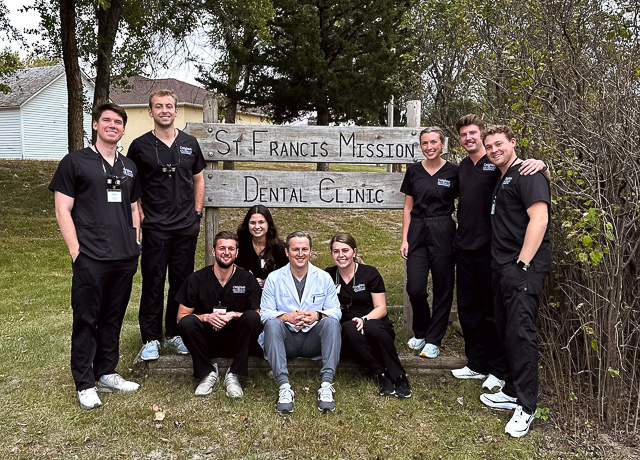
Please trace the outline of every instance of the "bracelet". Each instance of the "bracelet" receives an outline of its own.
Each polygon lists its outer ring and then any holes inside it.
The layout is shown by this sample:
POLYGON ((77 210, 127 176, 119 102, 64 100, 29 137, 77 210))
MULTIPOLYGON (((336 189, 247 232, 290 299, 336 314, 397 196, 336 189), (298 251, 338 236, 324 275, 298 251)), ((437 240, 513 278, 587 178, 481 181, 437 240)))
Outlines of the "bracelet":
POLYGON ((363 323, 369 320, 369 318, 365 316, 361 317, 361 318, 363 322, 363 323))
POLYGON ((321 321, 323 317, 322 318, 322 313, 319 311, 317 311, 317 320, 320 321, 321 321))

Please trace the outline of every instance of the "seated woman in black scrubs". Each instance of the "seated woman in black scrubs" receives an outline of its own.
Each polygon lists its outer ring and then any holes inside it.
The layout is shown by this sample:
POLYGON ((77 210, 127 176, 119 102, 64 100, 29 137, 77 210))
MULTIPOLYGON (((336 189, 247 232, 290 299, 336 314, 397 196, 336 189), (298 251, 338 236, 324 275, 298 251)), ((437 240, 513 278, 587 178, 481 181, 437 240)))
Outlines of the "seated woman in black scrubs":
POLYGON ((394 396, 400 399, 411 397, 410 386, 405 371, 400 362, 394 343, 395 335, 392 323, 387 314, 385 288, 383 279, 376 268, 362 263, 362 259, 358 254, 355 240, 349 233, 335 233, 330 242, 331 253, 336 265, 325 269, 335 281, 337 291, 342 310, 342 349, 350 353, 367 365, 377 377, 381 396, 394 396))
POLYGON ((284 242, 278 237, 278 233, 271 214, 267 207, 259 204, 250 208, 238 228, 237 233, 239 239, 238 246, 238 255, 236 261, 236 265, 249 271, 255 276, 261 288, 264 287, 264 283, 269 273, 286 265, 289 261, 286 255, 284 242))

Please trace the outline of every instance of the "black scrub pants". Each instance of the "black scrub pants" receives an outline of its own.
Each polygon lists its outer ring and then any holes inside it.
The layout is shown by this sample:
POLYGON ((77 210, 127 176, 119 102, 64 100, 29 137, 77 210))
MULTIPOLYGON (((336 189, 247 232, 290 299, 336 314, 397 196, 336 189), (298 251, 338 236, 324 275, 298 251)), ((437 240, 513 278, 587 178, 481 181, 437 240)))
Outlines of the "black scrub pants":
POLYGON ((518 402, 529 415, 535 413, 537 405, 538 387, 538 346, 536 329, 535 325, 537 316, 539 300, 546 272, 535 272, 532 268, 526 272, 518 268, 515 264, 502 268, 493 270, 494 303, 496 322, 498 334, 506 350, 507 360, 505 370, 505 385, 502 392, 512 397, 516 397, 518 402))
POLYGON ((131 293, 133 277, 137 269, 137 258, 107 261, 93 259, 81 252, 72 265, 73 271, 71 298, 73 318, 71 345, 71 370, 77 391, 81 391, 95 386, 95 382, 100 376, 114 373, 119 359, 119 341, 122 324, 131 293))
POLYGON ((179 333, 191 355, 193 361, 194 377, 200 380, 214 370, 211 360, 218 357, 229 357, 234 359, 229 369, 231 373, 244 376, 248 376, 248 359, 250 354, 262 357, 262 351, 258 344, 257 339, 262 329, 259 312, 252 310, 247 310, 238 318, 231 320, 220 331, 215 331, 209 323, 203 322, 195 315, 185 315, 177 325, 179 333))
POLYGON ((439 346, 445 334, 452 305, 454 282, 454 268, 455 262, 453 248, 453 243, 455 236, 455 223, 450 216, 419 219, 413 217, 408 230, 407 239, 409 247, 406 265, 407 279, 407 291, 412 305, 413 317, 413 329, 415 337, 419 339, 424 338, 426 342, 439 346), (430 314, 427 289, 429 271, 431 271, 433 290, 433 315, 430 314))
POLYGON ((183 229, 167 231, 143 228, 142 233, 142 253, 141 260, 142 288, 139 315, 139 322, 143 344, 155 340, 162 341, 162 322, 164 302, 164 288, 168 268, 169 286, 165 319, 165 337, 170 338, 178 335, 177 324, 177 315, 179 304, 173 299, 185 280, 194 270, 194 261, 200 222, 198 221, 191 226, 183 229))
POLYGON ((364 335, 357 330, 357 322, 349 320, 342 323, 342 350, 350 354, 360 362, 366 364, 375 375, 385 372, 393 381, 406 373, 400 361, 394 344, 395 334, 393 327, 389 322, 377 319, 370 319, 364 323, 363 329, 365 333, 364 335))
POLYGON ((505 352, 497 332, 494 311, 492 283, 491 254, 490 246, 476 250, 456 249, 456 284, 458 315, 464 336, 467 365, 471 370, 484 374, 491 374, 504 381, 504 370, 506 357, 505 352))

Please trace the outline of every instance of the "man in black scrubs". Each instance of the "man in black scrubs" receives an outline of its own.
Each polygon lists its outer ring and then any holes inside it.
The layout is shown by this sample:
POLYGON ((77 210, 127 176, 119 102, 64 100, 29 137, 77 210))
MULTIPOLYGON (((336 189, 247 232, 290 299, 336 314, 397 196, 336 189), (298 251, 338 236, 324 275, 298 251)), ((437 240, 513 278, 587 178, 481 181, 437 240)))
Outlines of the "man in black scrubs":
POLYGON ((96 145, 66 155, 60 163, 48 188, 55 192, 55 212, 62 236, 70 251, 73 273, 71 299, 73 314, 71 349, 71 368, 81 409, 92 409, 103 405, 96 392, 131 392, 140 388, 137 383, 124 380, 115 370, 119 359, 119 335, 131 292, 133 276, 137 270, 139 221, 137 202, 141 194, 136 165, 116 152, 117 144, 124 134, 127 116, 121 107, 109 103, 93 108, 93 129, 97 131, 96 145))
POLYGON ((178 302, 174 298, 185 279, 194 271, 194 260, 204 199, 204 183, 203 172, 205 161, 196 139, 174 127, 174 122, 178 112, 176 95, 172 91, 161 90, 151 93, 149 100, 149 115, 154 119, 154 130, 134 140, 130 146, 127 156, 137 164, 143 194, 139 204, 142 232, 142 255, 141 259, 142 287, 139 315, 139 321, 143 345, 141 357, 144 361, 158 359, 161 338, 165 280, 168 268, 169 284, 165 321, 165 344, 184 354, 189 353, 177 331, 178 302))
MULTIPOLYGON (((491 267, 491 229, 490 212, 494 189, 501 175, 499 170, 487 157, 481 137, 484 126, 483 120, 476 114, 468 114, 461 118, 456 124, 460 144, 469 155, 460 162, 459 169, 460 192, 457 211, 458 228, 454 244, 456 251, 456 285, 458 314, 465 341, 465 353, 468 360, 467 365, 460 369, 452 370, 453 377, 463 379, 485 379, 482 386, 490 391, 497 386, 500 390, 504 384, 505 352, 497 334, 494 315, 491 267)), ((520 170, 521 174, 534 174, 539 170, 546 171, 545 163, 536 159, 523 162, 520 170)))
POLYGON ((234 265, 236 259, 238 238, 234 232, 222 231, 215 236, 213 251, 215 260, 213 265, 204 267, 190 275, 176 295, 176 300, 180 304, 178 314, 178 330, 192 356, 195 377, 201 380, 194 394, 200 396, 209 395, 219 378, 217 363, 212 365, 211 359, 222 356, 233 357, 233 361, 225 376, 226 395, 235 399, 244 395, 238 376, 248 376, 248 359, 250 351, 259 351, 257 339, 262 327, 258 311, 262 291, 255 277, 249 272, 234 265))
POLYGON ((493 126, 486 129, 483 134, 485 148, 489 158, 499 169, 502 175, 494 191, 491 210, 492 236, 492 260, 495 315, 498 334, 505 347, 507 356, 504 388, 500 392, 481 395, 480 400, 490 407, 502 409, 514 409, 514 413, 504 431, 513 437, 521 437, 527 434, 536 412, 538 388, 538 348, 535 324, 543 282, 551 267, 551 259, 548 234, 548 223, 550 219, 550 190, 549 181, 543 174, 521 175, 519 171, 522 161, 515 154, 516 139, 510 126, 493 126))

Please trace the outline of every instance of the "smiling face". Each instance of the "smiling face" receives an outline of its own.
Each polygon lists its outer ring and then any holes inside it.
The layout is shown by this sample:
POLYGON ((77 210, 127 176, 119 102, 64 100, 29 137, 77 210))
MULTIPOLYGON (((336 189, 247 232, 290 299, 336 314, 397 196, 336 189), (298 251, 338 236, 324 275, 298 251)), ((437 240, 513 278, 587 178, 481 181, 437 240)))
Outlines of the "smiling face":
POLYGON ((149 115, 153 118, 155 126, 168 128, 172 126, 177 116, 178 111, 177 109, 175 100, 170 96, 161 96, 157 95, 152 98, 151 106, 148 110, 149 115))
POLYGON ((289 245, 286 251, 288 257, 291 265, 300 269, 304 269, 308 265, 311 253, 311 247, 310 242, 307 238, 301 237, 294 237, 289 241, 289 245))
POLYGON ((423 153, 427 160, 434 160, 439 158, 442 152, 443 146, 442 142, 441 142, 439 133, 435 132, 431 132, 429 133, 425 133, 421 136, 420 141, 420 145, 423 153))
POLYGON ((220 268, 227 269, 235 262, 237 254, 237 245, 235 239, 219 239, 214 247, 213 252, 215 259, 216 263, 220 268))
POLYGON ((482 143, 481 134, 481 129, 476 125, 468 125, 460 128, 459 133, 459 141, 462 147, 466 150, 469 155, 472 155, 478 153, 483 152, 484 148, 482 143))
POLYGON ((347 244, 339 242, 334 242, 331 249, 333 259, 337 266, 342 269, 349 268, 354 264, 354 259, 357 250, 355 250, 347 244))
POLYGON ((93 121, 93 129, 97 132, 97 136, 100 141, 106 144, 116 144, 123 136, 125 131, 123 118, 118 114, 110 110, 104 110, 97 121, 93 121))
POLYGON ((494 133, 486 136, 484 142, 485 150, 490 161, 494 164, 504 173, 515 157, 515 150, 516 140, 514 137, 509 141, 504 133, 494 133))
POLYGON ((253 238, 258 239, 266 235, 269 227, 266 218, 261 214, 253 214, 250 218, 248 223, 248 227, 249 231, 253 238))

